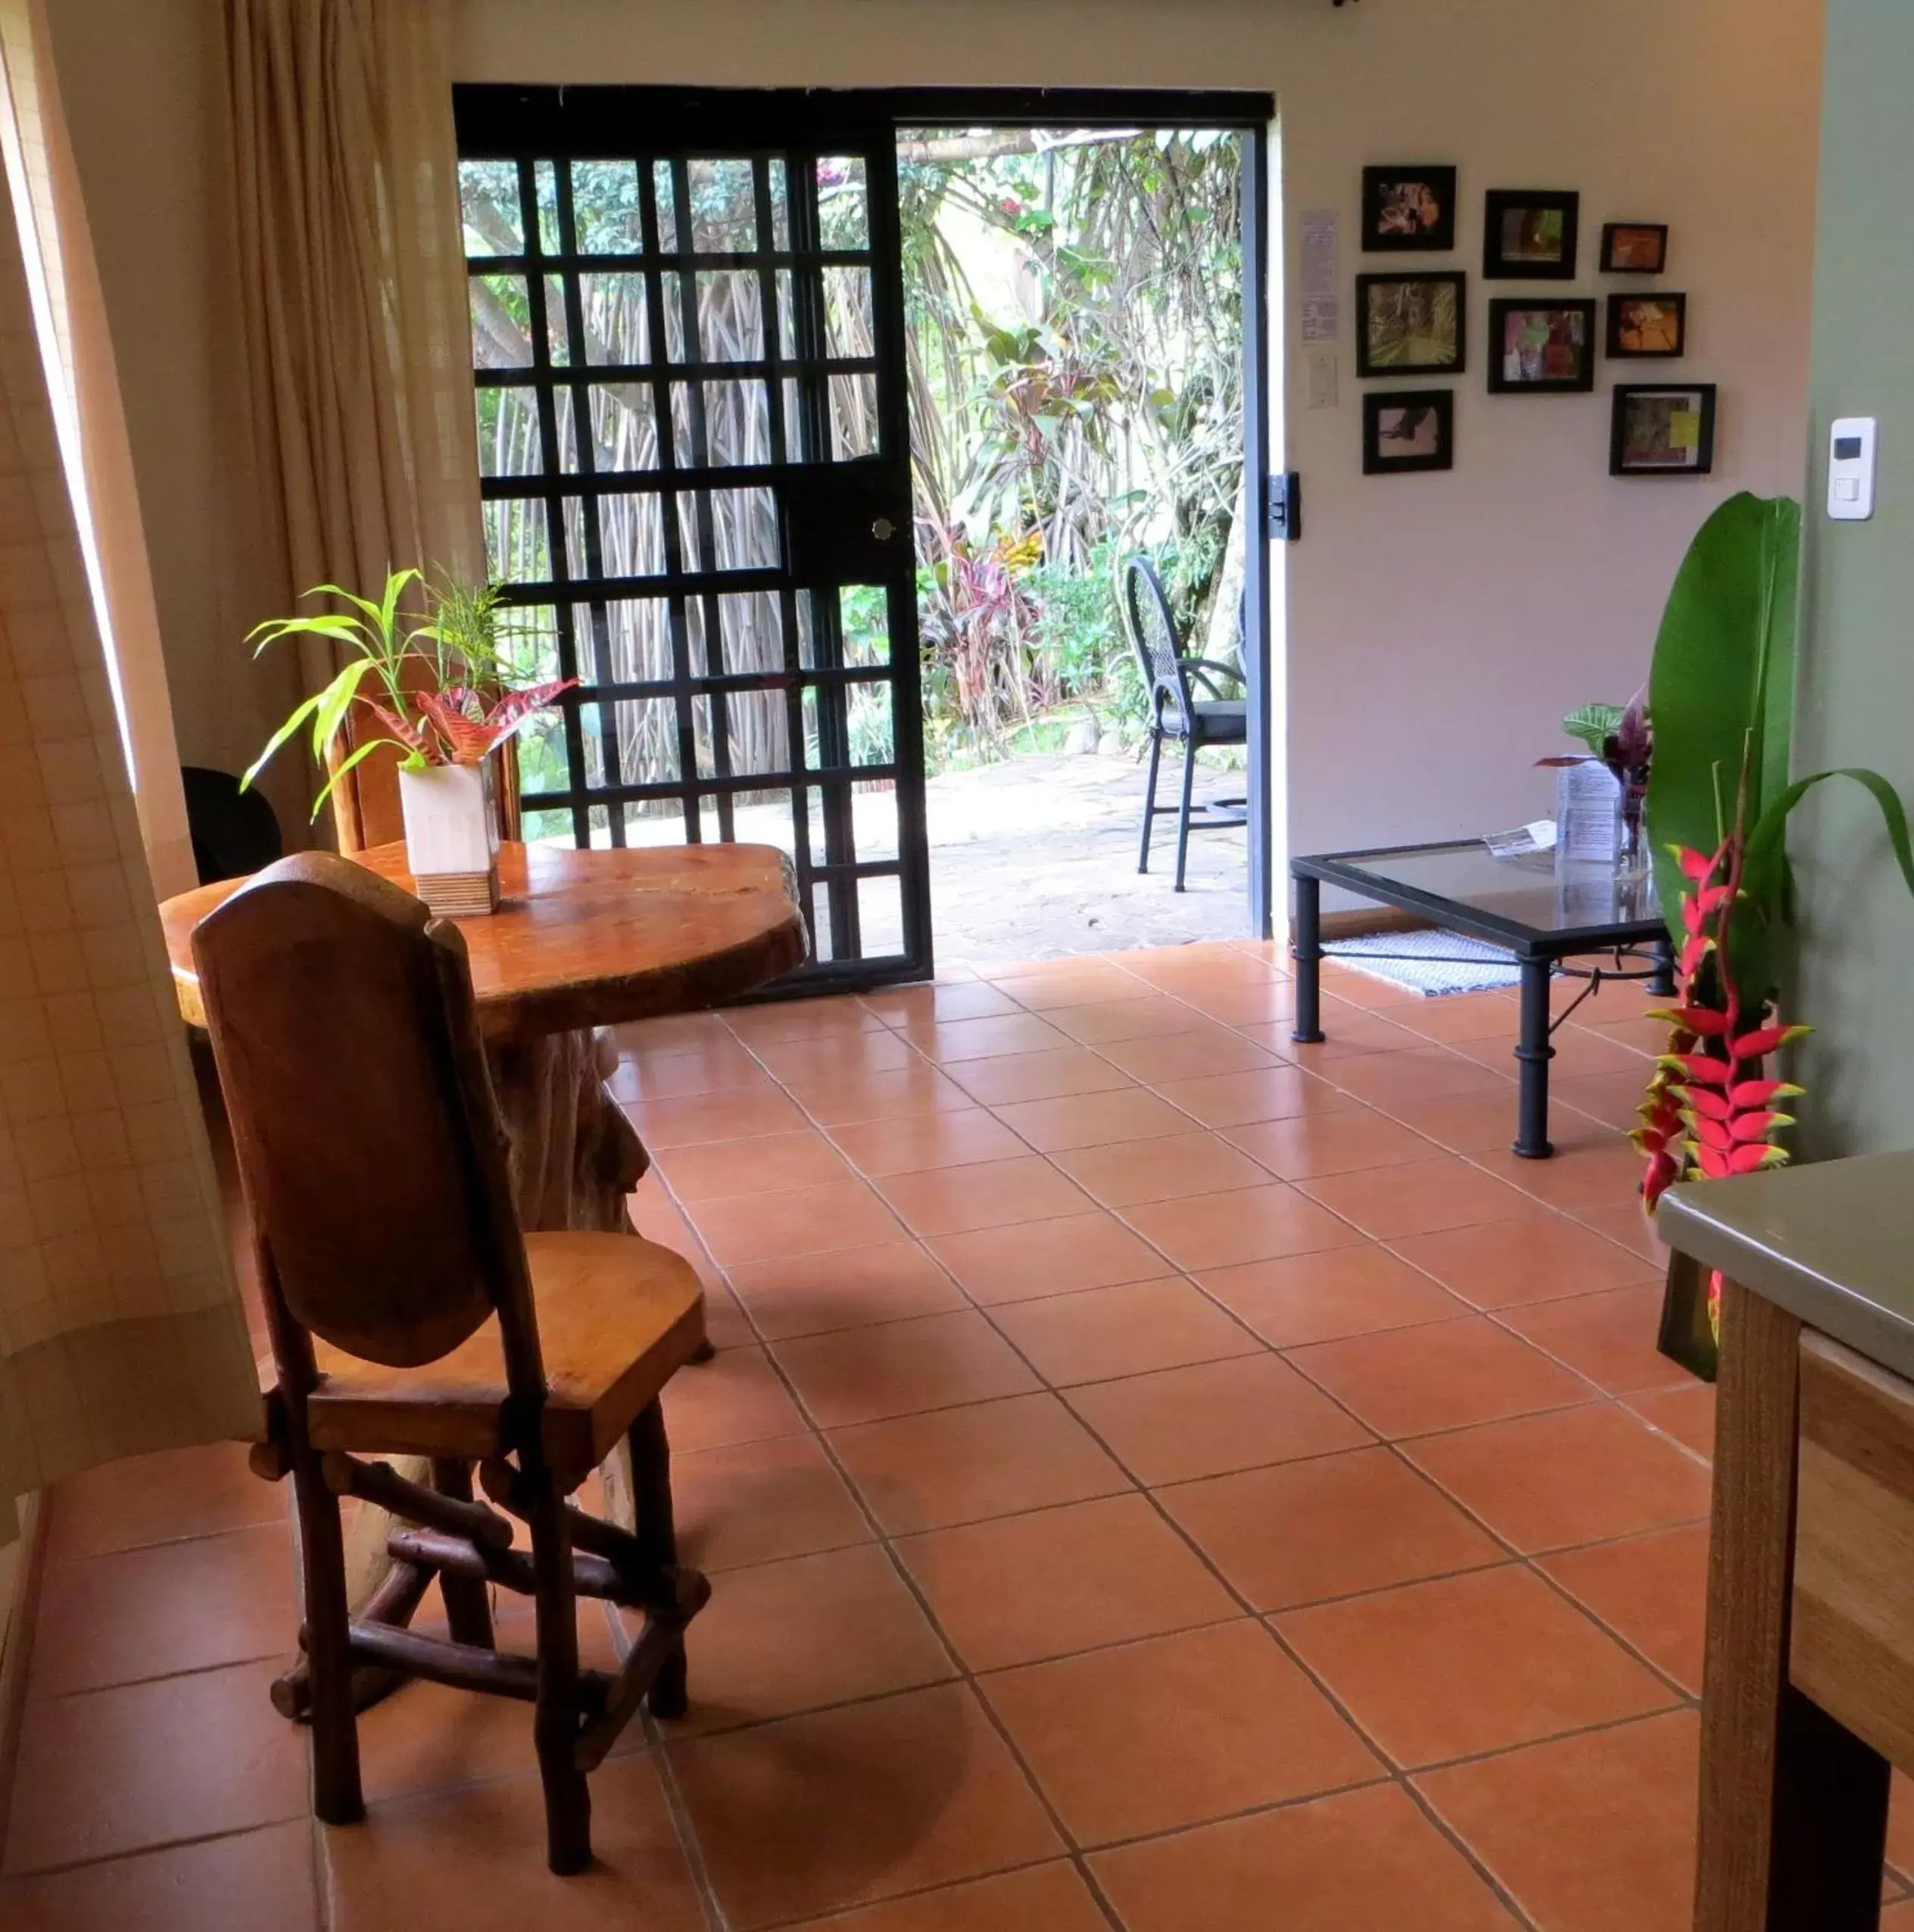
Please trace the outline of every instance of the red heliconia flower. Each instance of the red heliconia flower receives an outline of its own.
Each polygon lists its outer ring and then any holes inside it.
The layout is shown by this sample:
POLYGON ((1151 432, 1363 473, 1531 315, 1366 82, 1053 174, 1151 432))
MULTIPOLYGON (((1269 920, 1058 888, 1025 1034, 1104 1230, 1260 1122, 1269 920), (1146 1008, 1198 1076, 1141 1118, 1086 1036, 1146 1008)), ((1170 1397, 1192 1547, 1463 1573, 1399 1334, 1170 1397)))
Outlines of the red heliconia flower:
MULTIPOLYGON (((1686 1177, 1687 1161, 1684 1148, 1681 1105, 1675 1094, 1673 1077, 1666 1064, 1659 1062, 1640 1110, 1642 1123, 1630 1136, 1637 1151, 1647 1158, 1641 1189, 1644 1202, 1651 1209, 1667 1187, 1686 1177)), ((1696 1043, 1696 1036, 1675 1025, 1669 1041, 1669 1057, 1686 1055, 1696 1043)))
MULTIPOLYGON (((1773 1136, 1794 1119, 1774 1105, 1803 1091, 1793 1083, 1762 1077, 1760 1062, 1810 1030, 1777 1021, 1769 1008, 1745 1017, 1733 977, 1728 924, 1738 893, 1743 842, 1738 827, 1712 858, 1685 847, 1677 851, 1678 863, 1688 886, 1680 911, 1687 939, 1676 968, 1682 1003, 1658 1015, 1672 1027, 1669 1045, 1658 1061, 1641 1111, 1644 1123, 1632 1138, 1648 1159, 1641 1191, 1651 1209, 1667 1186, 1687 1178, 1722 1178, 1783 1164, 1790 1157, 1773 1136), (1700 968, 1711 955, 1715 966, 1704 989, 1700 968)), ((1710 1289, 1711 1320, 1718 1323, 1719 1278, 1710 1289)))

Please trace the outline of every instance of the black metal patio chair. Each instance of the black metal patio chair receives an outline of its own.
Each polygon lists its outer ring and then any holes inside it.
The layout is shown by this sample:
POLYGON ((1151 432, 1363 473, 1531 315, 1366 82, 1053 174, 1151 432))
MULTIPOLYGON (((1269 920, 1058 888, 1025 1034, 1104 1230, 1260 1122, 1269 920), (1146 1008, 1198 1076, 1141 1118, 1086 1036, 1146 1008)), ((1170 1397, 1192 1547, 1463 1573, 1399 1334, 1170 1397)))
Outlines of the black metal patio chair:
POLYGON ((1121 604, 1126 628, 1139 662, 1150 706, 1150 754, 1138 871, 1147 873, 1154 818, 1167 809, 1156 804, 1161 746, 1166 738, 1182 740, 1184 757, 1178 828, 1175 891, 1184 891, 1188 837, 1193 824, 1199 830, 1245 825, 1246 798, 1224 796, 1192 806, 1192 792, 1196 753, 1205 746, 1247 743, 1246 700, 1221 696, 1221 680, 1242 684, 1242 673, 1231 667, 1184 656, 1162 581, 1149 558, 1137 555, 1125 564, 1121 604), (1193 689, 1199 683, 1210 695, 1199 699, 1193 689))

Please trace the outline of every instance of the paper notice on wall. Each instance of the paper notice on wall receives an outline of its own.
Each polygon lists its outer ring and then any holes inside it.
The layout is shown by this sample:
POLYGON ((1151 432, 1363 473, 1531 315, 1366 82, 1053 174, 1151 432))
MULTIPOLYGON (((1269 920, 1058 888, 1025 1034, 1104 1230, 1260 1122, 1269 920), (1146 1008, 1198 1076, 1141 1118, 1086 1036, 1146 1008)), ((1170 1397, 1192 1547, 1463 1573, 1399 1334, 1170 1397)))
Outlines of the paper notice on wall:
POLYGON ((1299 282, 1301 340, 1305 343, 1334 342, 1339 335, 1339 217, 1333 210, 1304 211, 1300 217, 1301 257, 1299 282))

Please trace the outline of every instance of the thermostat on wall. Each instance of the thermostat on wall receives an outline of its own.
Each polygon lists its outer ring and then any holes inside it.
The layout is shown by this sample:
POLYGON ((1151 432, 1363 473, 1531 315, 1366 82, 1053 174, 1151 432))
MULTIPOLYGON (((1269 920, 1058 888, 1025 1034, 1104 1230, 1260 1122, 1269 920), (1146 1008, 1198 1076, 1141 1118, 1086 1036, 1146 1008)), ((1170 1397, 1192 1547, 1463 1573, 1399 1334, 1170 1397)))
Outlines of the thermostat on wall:
POLYGON ((1828 491, 1828 516, 1833 520, 1869 521, 1873 515, 1876 468, 1878 419, 1871 418, 1843 418, 1835 420, 1831 432, 1828 491))

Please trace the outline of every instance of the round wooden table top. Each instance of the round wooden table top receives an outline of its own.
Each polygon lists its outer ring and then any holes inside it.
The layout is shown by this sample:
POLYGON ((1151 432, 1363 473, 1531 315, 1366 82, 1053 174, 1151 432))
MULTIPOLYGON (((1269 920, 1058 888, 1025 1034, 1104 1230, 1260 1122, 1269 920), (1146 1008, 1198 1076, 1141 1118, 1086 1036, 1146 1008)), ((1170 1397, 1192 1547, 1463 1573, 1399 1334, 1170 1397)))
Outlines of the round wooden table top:
MULTIPOLYGON (((703 1008, 757 987, 804 961, 809 943, 785 855, 772 846, 716 844, 619 849, 572 849, 507 842, 499 850, 500 905, 495 915, 456 921, 466 940, 482 1030, 489 1041, 522 1039, 703 1008)), ((190 941, 197 923, 247 882, 238 878, 196 889, 161 903, 162 927, 182 1012, 192 1025, 205 1024, 190 941)), ((352 855, 360 863, 409 891, 413 883, 397 842, 352 855)))

